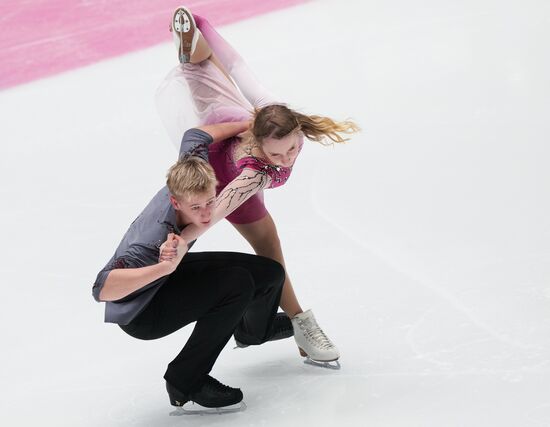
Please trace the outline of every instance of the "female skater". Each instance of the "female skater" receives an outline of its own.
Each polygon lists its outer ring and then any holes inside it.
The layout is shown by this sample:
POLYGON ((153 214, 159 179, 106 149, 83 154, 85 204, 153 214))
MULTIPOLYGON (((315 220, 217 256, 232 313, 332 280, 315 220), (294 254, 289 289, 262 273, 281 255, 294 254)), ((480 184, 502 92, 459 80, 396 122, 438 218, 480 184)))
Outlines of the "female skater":
MULTIPOLYGON (((336 122, 329 118, 301 114, 276 101, 256 80, 241 57, 215 30, 206 19, 192 14, 182 6, 174 12, 171 26, 181 65, 169 74, 156 97, 160 114, 168 128, 174 125, 167 117, 173 114, 173 106, 165 107, 173 92, 168 89, 174 81, 188 88, 200 124, 250 121, 250 129, 240 135, 209 146, 209 160, 215 171, 218 182, 216 209, 208 226, 189 226, 180 234, 187 242, 192 241, 225 216, 251 245, 256 253, 275 260, 285 266, 282 250, 275 223, 263 204, 263 189, 281 186, 288 180, 295 161, 301 150, 304 138, 324 143, 327 137, 333 142, 345 142, 340 133, 351 133, 359 130, 352 121, 336 122)), ((318 325, 311 310, 304 312, 299 304, 287 273, 279 306, 291 317, 295 338, 302 356, 318 362, 336 361, 339 357, 339 351, 318 325)), ((244 346, 250 343, 241 343, 236 333, 237 346, 244 346)))

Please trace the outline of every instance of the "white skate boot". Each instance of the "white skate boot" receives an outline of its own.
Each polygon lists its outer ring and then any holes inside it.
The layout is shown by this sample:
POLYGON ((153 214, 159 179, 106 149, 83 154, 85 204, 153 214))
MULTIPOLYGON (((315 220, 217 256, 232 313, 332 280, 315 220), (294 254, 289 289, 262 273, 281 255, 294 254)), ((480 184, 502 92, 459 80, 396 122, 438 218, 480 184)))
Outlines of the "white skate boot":
POLYGON ((318 325, 311 310, 305 312, 297 315, 291 319, 294 331, 294 337, 302 356, 307 357, 304 363, 331 369, 341 369, 338 360, 340 356, 337 348, 324 333, 318 325), (336 362, 333 364, 328 362, 336 362))
POLYGON ((187 8, 180 6, 174 12, 170 29, 172 33, 174 42, 178 52, 178 58, 180 63, 185 63, 190 62, 191 56, 195 49, 199 36, 200 32, 197 28, 192 14, 187 8))

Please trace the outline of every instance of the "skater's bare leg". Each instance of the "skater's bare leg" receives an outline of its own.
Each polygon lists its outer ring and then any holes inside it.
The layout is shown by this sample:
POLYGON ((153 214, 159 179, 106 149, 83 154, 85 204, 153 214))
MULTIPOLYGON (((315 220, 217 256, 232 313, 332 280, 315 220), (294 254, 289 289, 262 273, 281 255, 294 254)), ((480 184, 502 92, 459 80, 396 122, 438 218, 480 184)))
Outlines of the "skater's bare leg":
POLYGON ((224 68, 231 74, 234 65, 243 61, 242 57, 240 55, 215 29, 206 18, 202 17, 199 15, 193 14, 197 26, 215 54, 217 55, 224 68))
MULTIPOLYGON (((232 224, 239 232, 252 246, 256 254, 270 258, 278 262, 286 268, 280 242, 274 221, 268 213, 265 217, 255 222, 248 224, 232 224)), ((280 306, 291 319, 303 311, 298 301, 287 273, 280 302, 280 306)))
MULTIPOLYGON (((340 356, 336 347, 319 327, 311 310, 303 311, 294 292, 291 282, 287 274, 280 301, 280 306, 292 320, 295 341, 302 356, 308 356, 311 360, 323 362, 322 366, 333 369, 340 369, 339 364, 333 366, 324 362, 336 361, 340 356)), ((264 218, 249 224, 233 224, 252 246, 256 254, 276 260, 286 269, 280 243, 274 222, 269 213, 264 218)))
POLYGON ((204 61, 209 60, 225 75, 229 82, 234 85, 234 83, 227 71, 211 49, 208 43, 201 33, 199 36, 196 47, 190 58, 190 62, 194 64, 198 64, 204 61))
POLYGON ((208 42, 213 52, 219 61, 215 64, 223 71, 226 76, 230 75, 232 80, 242 93, 254 107, 258 107, 277 102, 277 98, 267 90, 257 79, 244 60, 231 44, 226 41, 205 18, 198 15, 194 15, 195 22, 200 30, 202 35, 208 42))
POLYGON ((192 53, 190 59, 191 63, 197 64, 210 58, 212 54, 212 50, 202 35, 200 34, 194 51, 192 53))
POLYGON ((233 80, 218 58, 213 52, 209 59, 213 62, 212 63, 218 67, 231 83, 231 84, 235 85, 235 84, 233 80))

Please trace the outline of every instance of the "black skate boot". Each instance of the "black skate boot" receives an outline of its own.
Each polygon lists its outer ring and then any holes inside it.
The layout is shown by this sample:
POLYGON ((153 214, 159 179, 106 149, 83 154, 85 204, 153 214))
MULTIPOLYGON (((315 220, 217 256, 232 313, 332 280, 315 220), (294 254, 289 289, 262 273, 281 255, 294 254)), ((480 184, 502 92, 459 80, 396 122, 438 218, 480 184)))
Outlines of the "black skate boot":
POLYGON ((213 408, 213 410, 187 410, 182 408, 182 412, 186 414, 199 414, 212 413, 235 412, 244 410, 246 406, 243 401, 243 394, 241 390, 224 385, 209 375, 208 375, 204 383, 198 391, 190 393, 182 393, 166 381, 166 388, 169 396, 170 402, 173 406, 182 407, 186 403, 190 401, 198 404, 206 408, 213 408), (240 406, 233 408, 228 408, 229 406, 237 404, 241 402, 240 406))
POLYGON ((240 389, 230 387, 222 384, 212 377, 208 375, 203 385, 198 391, 191 393, 182 393, 166 381, 166 388, 169 395, 170 401, 173 406, 183 406, 187 401, 192 401, 208 408, 221 407, 231 405, 238 403, 243 399, 243 395, 240 389))
MULTIPOLYGON (((292 323, 290 319, 286 313, 277 313, 273 322, 272 331, 268 340, 269 341, 274 341, 292 337, 294 334, 292 323)), ((240 342, 235 336, 236 348, 245 348, 250 345, 240 342)))

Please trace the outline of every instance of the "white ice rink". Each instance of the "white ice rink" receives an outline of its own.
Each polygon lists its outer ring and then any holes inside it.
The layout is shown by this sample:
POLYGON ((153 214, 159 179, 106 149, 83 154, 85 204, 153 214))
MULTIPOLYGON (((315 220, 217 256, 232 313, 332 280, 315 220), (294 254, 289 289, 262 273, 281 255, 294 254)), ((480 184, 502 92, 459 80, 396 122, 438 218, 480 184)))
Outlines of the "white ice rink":
MULTIPOLYGON (((550 5, 547 1, 429 0, 350 1, 316 1, 221 28, 220 32, 235 45, 265 85, 301 111, 357 120, 363 129, 349 144, 328 149, 309 142, 298 160, 288 185, 265 193, 267 206, 277 223, 291 277, 303 307, 313 309, 321 326, 340 348, 342 370, 330 371, 304 365, 292 339, 235 351, 232 340, 219 357, 212 374, 226 384, 243 388, 248 409, 243 413, 204 417, 174 417, 164 387, 164 368, 185 343, 192 325, 162 340, 146 342, 129 337, 116 326, 103 323, 103 305, 92 301, 91 284, 112 253, 128 226, 163 183, 165 172, 178 156, 158 118, 154 103, 155 89, 177 59, 168 35, 164 45, 0 92, 1 274, 0 426, 222 426, 517 427, 550 426, 550 50, 550 5)), ((223 223, 199 240, 193 250, 252 250, 230 225, 223 223)))

